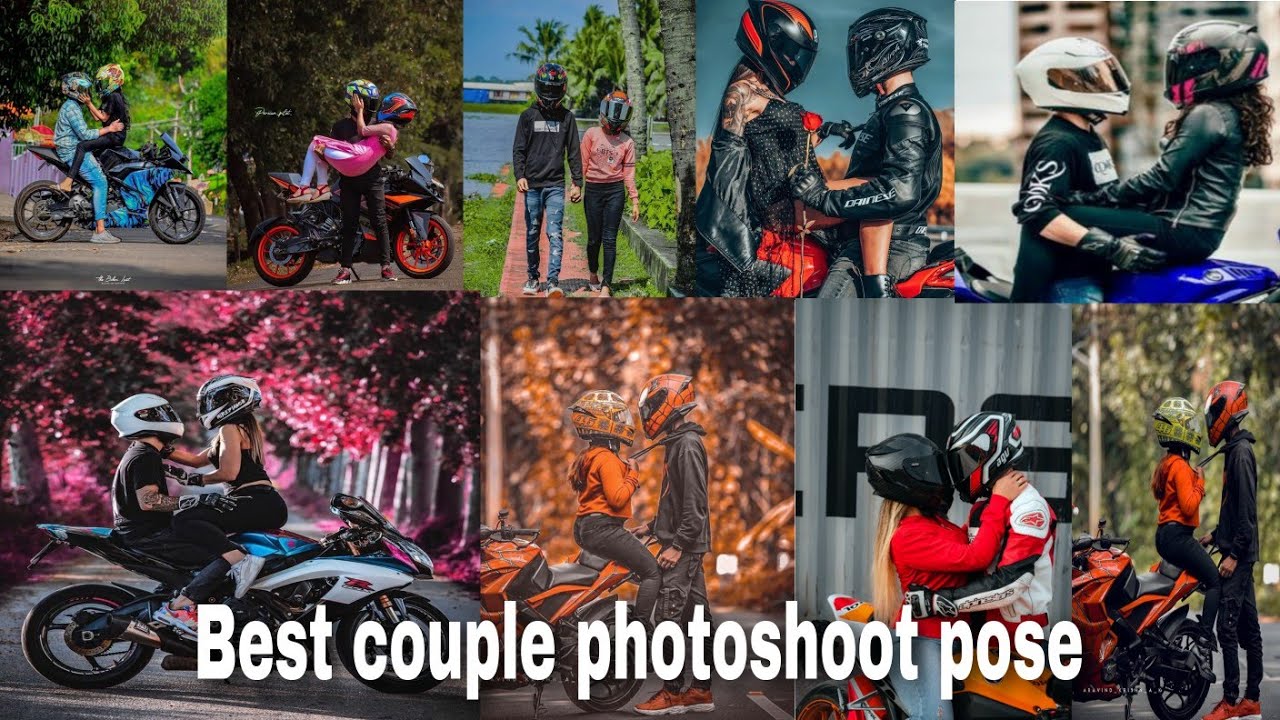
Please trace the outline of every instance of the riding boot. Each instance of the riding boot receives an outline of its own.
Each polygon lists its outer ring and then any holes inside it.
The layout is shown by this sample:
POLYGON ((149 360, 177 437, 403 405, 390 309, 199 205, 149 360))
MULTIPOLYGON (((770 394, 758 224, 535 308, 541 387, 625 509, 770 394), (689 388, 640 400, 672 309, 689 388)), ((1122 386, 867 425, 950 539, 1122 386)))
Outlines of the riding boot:
POLYGON ((897 297, 893 276, 885 274, 878 275, 862 275, 863 298, 888 298, 897 297))

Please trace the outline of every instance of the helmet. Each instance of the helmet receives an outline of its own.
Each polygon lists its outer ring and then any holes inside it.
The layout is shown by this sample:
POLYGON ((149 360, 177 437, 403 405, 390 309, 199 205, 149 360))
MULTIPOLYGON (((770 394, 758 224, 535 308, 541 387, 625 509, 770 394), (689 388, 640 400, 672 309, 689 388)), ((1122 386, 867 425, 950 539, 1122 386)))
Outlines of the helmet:
POLYGON ((377 122, 392 122, 401 127, 406 125, 416 117, 418 107, 406 94, 396 92, 387 95, 382 101, 377 116, 377 122))
POLYGON ((1206 20, 1188 26, 1175 35, 1167 50, 1165 74, 1165 97, 1180 109, 1198 99, 1220 97, 1259 83, 1268 77, 1268 46, 1259 34, 1256 27, 1225 20, 1206 20))
POLYGON ((1193 405, 1187 399, 1180 397, 1171 397, 1164 400, 1153 414, 1153 427, 1160 445, 1167 448, 1182 445, 1197 453, 1201 452, 1202 434, 1199 422, 1200 418, 1193 405))
POLYGON ((63 94, 72 99, 79 100, 81 95, 88 93, 93 89, 93 83, 85 73, 79 72, 72 72, 63 76, 61 80, 61 89, 63 94))
POLYGON ((600 120, 602 128, 609 134, 616 134, 620 132, 630 119, 632 112, 632 105, 626 93, 616 89, 603 98, 600 104, 600 120))
POLYGON ((156 437, 166 442, 178 439, 184 434, 184 426, 181 418, 165 398, 152 394, 136 394, 119 403, 111 409, 110 422, 122 438, 137 439, 148 437, 156 437))
POLYGON ((1020 430, 1012 414, 1000 412, 984 411, 970 416, 956 426, 947 440, 947 467, 962 500, 971 503, 989 493, 992 485, 1010 469, 1016 466, 1023 456, 1024 448, 1020 430))
POLYGON ((539 103, 548 108, 554 108, 562 102, 567 90, 567 73, 561 65, 549 62, 543 64, 538 67, 534 77, 534 90, 539 103))
POLYGON ((209 380, 203 384, 197 393, 197 410, 201 424, 208 430, 240 419, 251 412, 262 403, 262 394, 256 381, 247 377, 232 375, 220 375, 209 380))
POLYGON ((854 92, 859 97, 865 97, 878 84, 899 73, 914 69, 928 62, 929 43, 926 28, 926 20, 921 16, 908 10, 890 7, 878 9, 863 15, 850 25, 848 32, 847 57, 849 79, 854 92))
POLYGON ((767 85, 777 94, 786 95, 803 83, 812 66, 818 50, 818 38, 816 30, 808 15, 798 8, 780 0, 748 0, 748 9, 743 13, 736 36, 736 42, 748 64, 763 75, 767 85))
POLYGON ((100 95, 105 96, 118 89, 125 83, 125 77, 122 68, 117 64, 112 63, 99 68, 95 77, 95 85, 100 95))
POLYGON ((664 374, 652 378, 643 390, 638 402, 639 411, 645 434, 651 439, 670 429, 673 425, 696 407, 696 398, 692 383, 692 377, 679 374, 664 374))
POLYGON ((1127 76, 1112 52, 1096 41, 1081 37, 1067 37, 1051 40, 1038 46, 1019 61, 1015 69, 1021 88, 1037 107, 1048 110, 1058 110, 1083 113, 1094 122, 1101 121, 1103 113, 1126 115, 1130 102, 1130 85, 1127 76))
POLYGON ((357 79, 349 82, 345 87, 345 95, 348 100, 352 99, 356 95, 361 96, 367 106, 373 105, 380 101, 381 97, 381 93, 375 84, 369 81, 361 79, 357 79))
POLYGON ((1206 401, 1204 413, 1209 443, 1215 447, 1222 441, 1228 429, 1238 424, 1249 412, 1244 383, 1227 380, 1219 383, 1213 387, 1206 401))
POLYGON ((617 393, 606 390, 593 390, 585 393, 569 408, 571 419, 579 437, 588 440, 600 440, 621 442, 629 446, 633 444, 636 431, 632 414, 626 403, 617 393))
POLYGON ((874 494, 916 508, 929 515, 942 515, 949 509, 954 497, 954 489, 948 476, 944 454, 930 439, 916 434, 899 434, 867 449, 866 469, 874 494))

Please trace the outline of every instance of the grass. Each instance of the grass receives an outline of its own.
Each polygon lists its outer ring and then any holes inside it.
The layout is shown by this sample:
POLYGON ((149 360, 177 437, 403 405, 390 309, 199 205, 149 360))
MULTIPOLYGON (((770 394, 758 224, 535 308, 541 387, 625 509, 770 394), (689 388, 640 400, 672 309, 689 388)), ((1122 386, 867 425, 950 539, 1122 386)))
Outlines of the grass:
MULTIPOLYGON (((660 294, 643 263, 640 261, 631 245, 620 235, 617 243, 614 275, 613 294, 617 297, 656 297, 660 294)), ((572 241, 584 248, 587 244, 585 213, 583 203, 566 203, 565 226, 581 232, 572 241)), ((629 213, 629 200, 623 213, 629 213)))
POLYGON ((516 194, 512 187, 502 198, 485 197, 474 193, 464 198, 464 216, 468 231, 464 246, 464 290, 477 292, 486 297, 498 295, 500 288, 516 194))
POLYGON ((522 113, 528 106, 524 104, 494 103, 485 103, 463 102, 463 108, 464 112, 472 112, 493 114, 518 115, 522 113))

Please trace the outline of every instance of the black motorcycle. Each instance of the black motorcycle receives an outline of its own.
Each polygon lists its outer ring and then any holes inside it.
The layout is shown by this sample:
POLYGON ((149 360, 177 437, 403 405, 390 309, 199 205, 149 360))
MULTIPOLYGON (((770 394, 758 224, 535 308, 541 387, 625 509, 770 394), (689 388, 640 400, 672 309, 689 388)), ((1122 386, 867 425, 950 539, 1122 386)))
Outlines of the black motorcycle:
MULTIPOLYGON (((443 272, 451 261, 456 241, 453 230, 439 213, 446 192, 443 184, 434 177, 434 167, 428 155, 421 154, 405 159, 408 170, 397 167, 383 168, 388 229, 394 262, 406 276, 417 279, 433 278, 443 272)), ((292 286, 306 278, 316 262, 333 263, 338 261, 341 249, 342 216, 338 192, 335 188, 332 198, 324 201, 287 206, 287 215, 262 221, 251 233, 249 242, 255 269, 263 280, 275 286, 292 286)), ((378 264, 381 260, 378 244, 369 222, 368 208, 363 207, 353 255, 356 262, 378 264)), ((282 200, 292 194, 302 179, 297 173, 269 173, 270 179, 279 187, 282 200)))
MULTIPOLYGON (((113 228, 150 227, 155 235, 167 244, 186 244, 195 239, 203 229, 206 220, 203 200, 196 191, 176 178, 178 174, 193 175, 185 156, 166 132, 160 144, 148 143, 137 151, 125 147, 111 148, 94 153, 108 180, 107 226, 113 228)), ((14 220, 21 233, 35 242, 50 242, 61 238, 74 224, 90 230, 95 225, 92 188, 81 177, 75 177, 71 192, 61 191, 54 181, 38 180, 24 187, 15 201, 14 220)), ((34 147, 29 150, 44 162, 66 174, 69 168, 51 147, 34 147)))

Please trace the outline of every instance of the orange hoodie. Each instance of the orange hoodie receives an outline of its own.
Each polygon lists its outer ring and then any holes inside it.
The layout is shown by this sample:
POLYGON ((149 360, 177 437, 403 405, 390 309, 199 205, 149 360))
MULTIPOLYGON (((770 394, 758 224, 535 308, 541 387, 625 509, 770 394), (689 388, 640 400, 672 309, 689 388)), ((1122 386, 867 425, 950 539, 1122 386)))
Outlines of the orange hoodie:
POLYGON ((631 518, 631 498, 639 483, 638 475, 622 461, 618 455, 606 448, 597 446, 588 449, 575 460, 570 472, 570 482, 578 491, 578 517, 594 513, 601 513, 616 517, 631 518))
POLYGON ((1158 524, 1173 522, 1192 527, 1199 527, 1199 506, 1205 492, 1203 476, 1201 472, 1190 465, 1187 460, 1176 454, 1167 454, 1157 467, 1152 479, 1152 489, 1158 502, 1159 511, 1158 524))

